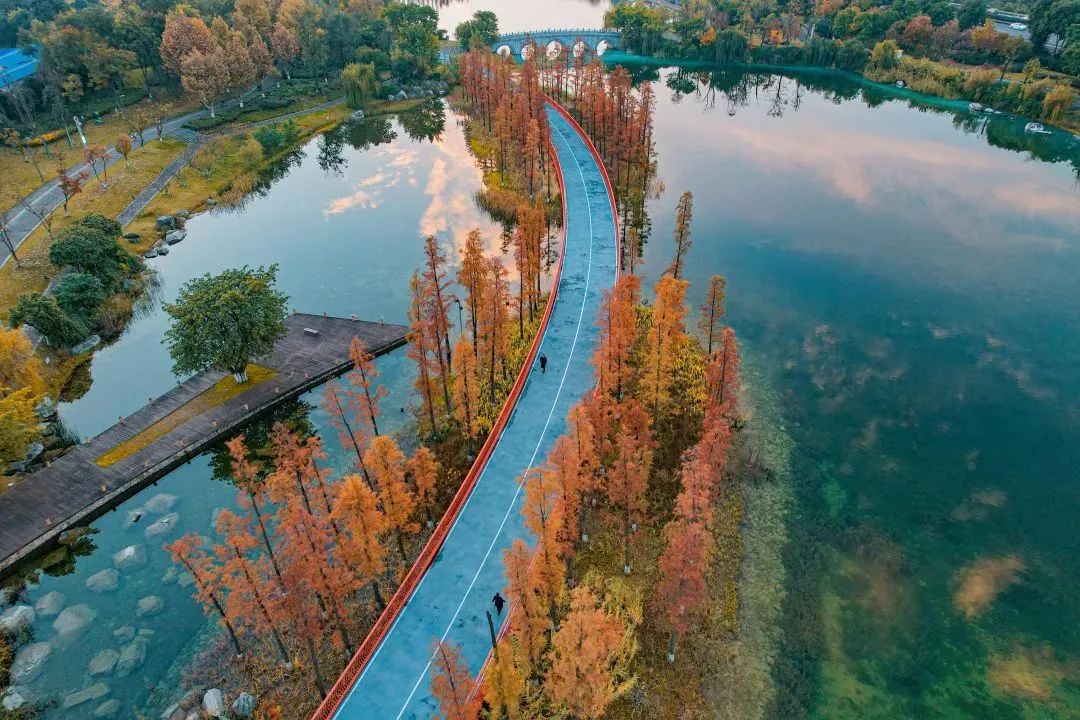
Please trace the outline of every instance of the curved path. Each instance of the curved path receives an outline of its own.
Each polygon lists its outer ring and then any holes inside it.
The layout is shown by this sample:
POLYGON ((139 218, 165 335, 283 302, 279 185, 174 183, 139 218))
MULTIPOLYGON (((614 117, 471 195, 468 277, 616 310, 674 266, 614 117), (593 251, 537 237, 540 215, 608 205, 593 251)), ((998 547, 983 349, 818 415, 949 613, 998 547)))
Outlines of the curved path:
POLYGON ((552 140, 563 182, 565 240, 556 290, 537 349, 547 355, 549 373, 543 374, 532 361, 519 379, 517 402, 504 411, 505 426, 497 427, 481 455, 440 526, 447 533, 439 548, 439 528, 432 543, 435 557, 423 555, 315 718, 345 720, 427 719, 438 713, 430 692, 431 646, 436 639, 459 645, 472 673, 479 673, 491 646, 485 613, 495 593, 506 589, 502 552, 518 538, 531 539, 520 514, 524 495, 516 480, 529 468, 542 464, 554 440, 565 431, 567 411, 594 385, 590 360, 597 337, 596 319, 602 291, 613 286, 617 276, 617 233, 612 193, 601 163, 580 129, 554 106, 548 106, 552 140))

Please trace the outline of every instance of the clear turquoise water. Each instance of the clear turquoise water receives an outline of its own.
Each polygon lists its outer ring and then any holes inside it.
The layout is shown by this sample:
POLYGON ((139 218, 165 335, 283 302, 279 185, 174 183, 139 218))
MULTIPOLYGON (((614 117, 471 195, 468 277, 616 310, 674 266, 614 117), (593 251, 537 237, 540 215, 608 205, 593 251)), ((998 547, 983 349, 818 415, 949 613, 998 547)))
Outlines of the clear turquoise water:
MULTIPOLYGON (((1075 141, 1022 135, 1022 122, 926 111, 837 80, 818 90, 785 79, 778 102, 775 82, 744 85, 736 72, 715 78, 716 91, 677 97, 663 72, 657 114, 659 173, 668 190, 649 204, 654 223, 643 270, 651 279, 668 264, 675 201, 685 188, 697 195, 690 277, 698 294, 713 272, 729 277, 729 318, 783 403, 785 428, 796 442, 797 507, 787 559, 786 643, 779 661, 777 718, 1080 718, 1076 669, 1080 648, 1075 525, 1080 433, 1080 301, 1075 285, 1080 218, 1075 141), (959 611, 954 598, 965 567, 999 557, 1016 557, 1025 568, 972 618, 959 611), (1053 163, 1000 146, 1022 144, 1053 163), (1027 681, 1028 697, 1016 696, 1019 679, 1027 681)), ((239 213, 206 215, 190 222, 188 239, 155 264, 168 300, 188 278, 238 264, 281 263, 281 284, 299 310, 399 320, 404 316, 408 274, 420 263, 420 234, 437 230, 448 248, 477 225, 498 251, 498 231, 471 202, 480 180, 452 115, 439 143, 410 139, 401 123, 371 131, 334 153, 335 142, 316 141, 239 213)), ((108 681, 125 708, 158 710, 173 700, 180 667, 199 646, 207 621, 183 588, 161 582, 168 558, 152 547, 146 567, 125 574, 118 592, 100 596, 87 593, 83 583, 125 545, 144 540, 141 527, 122 529, 123 513, 161 492, 179 496, 180 532, 208 529, 213 509, 230 504, 233 493, 201 457, 96 523, 95 550, 64 577, 46 577, 26 595, 31 602, 53 589, 97 609, 98 621, 78 641, 54 653, 33 689, 53 698, 84 686, 86 665, 101 648, 118 646, 112 629, 131 623, 136 599, 153 593, 164 597, 167 613, 134 624, 154 632, 145 664, 128 679, 108 681)), ((83 435, 96 433, 174 383, 161 340, 166 318, 153 309, 93 360, 93 388, 62 413, 83 435)), ((495 1, 451 4, 443 11, 449 28, 481 6, 499 11, 508 29, 597 24, 606 4, 568 1, 564 23, 551 19, 549 8, 495 1)), ((388 419, 409 402, 410 368, 401 353, 381 360, 388 419)), ((49 640, 51 619, 37 622, 38 639, 49 640)))
POLYGON ((798 501, 788 556, 787 637, 776 678, 781 692, 776 718, 1039 718, 1080 716, 1076 508, 1080 495, 1080 295, 1075 282, 1080 266, 1080 142, 1067 137, 1025 138, 1014 121, 926 111, 901 101, 869 106, 850 83, 830 81, 821 91, 786 77, 778 91, 776 75, 754 78, 728 72, 712 81, 732 91, 674 93, 680 79, 665 71, 657 111, 658 169, 667 191, 649 206, 655 228, 645 255, 644 274, 653 279, 669 263, 675 203, 684 189, 695 192, 694 243, 687 270, 698 303, 711 273, 728 276, 728 318, 784 403, 786 430, 796 442, 795 473, 798 501), (1024 569, 970 618, 953 599, 969 566, 983 559, 1018 558, 1024 569), (1072 158, 1052 165, 987 142, 1017 136, 1040 152, 1072 158), (1015 690, 1018 671, 1032 683, 1028 698, 1015 690))

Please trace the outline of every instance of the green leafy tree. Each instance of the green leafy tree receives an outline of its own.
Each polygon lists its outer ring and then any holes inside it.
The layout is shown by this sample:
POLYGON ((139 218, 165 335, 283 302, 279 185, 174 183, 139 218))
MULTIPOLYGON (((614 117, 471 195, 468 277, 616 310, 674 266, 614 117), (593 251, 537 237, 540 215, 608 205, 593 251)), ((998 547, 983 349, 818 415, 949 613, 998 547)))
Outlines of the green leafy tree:
POLYGON ((961 30, 966 30, 981 25, 987 16, 987 5, 985 0, 966 0, 961 6, 956 16, 961 30))
POLYGON ((462 50, 467 51, 474 46, 481 49, 488 48, 499 39, 498 21, 496 14, 490 11, 477 11, 470 20, 465 21, 458 25, 455 31, 455 35, 462 50))
POLYGON ((252 134, 261 147, 265 157, 271 157, 281 149, 284 144, 284 138, 279 128, 275 125, 271 125, 259 129, 252 134))
POLYGON ((9 314, 9 321, 13 327, 24 324, 29 324, 43 334, 51 345, 62 347, 68 347, 77 343, 87 336, 89 332, 85 325, 65 313, 58 303, 55 297, 43 295, 39 293, 29 293, 21 296, 9 314))
POLYGON ((1034 47, 1041 50, 1046 44, 1052 35, 1056 35, 1060 41, 1052 50, 1052 54, 1057 55, 1064 51, 1067 47, 1065 42, 1068 38, 1070 29, 1075 25, 1080 25, 1080 0, 1038 0, 1031 8, 1029 25, 1031 34, 1031 42, 1034 47))
POLYGON ((113 291, 126 275, 142 268, 142 262, 117 243, 121 227, 114 221, 92 213, 60 231, 49 250, 50 261, 58 267, 71 266, 81 273, 92 275, 98 279, 106 291, 113 291))
POLYGON ((354 64, 346 65, 341 74, 341 79, 345 94, 347 104, 352 108, 359 108, 365 100, 376 96, 380 88, 380 84, 376 73, 375 66, 370 64, 354 64))
POLYGON ((65 275, 58 284, 55 291, 55 296, 59 305, 69 316, 82 322, 89 327, 94 326, 100 308, 106 299, 107 294, 100 280, 93 275, 82 273, 65 275))
POLYGON ((889 40, 885 40, 876 44, 873 49, 871 55, 871 65, 875 68, 881 70, 887 70, 895 68, 899 63, 899 49, 895 41, 889 40))
POLYGON ((246 368, 251 359, 270 352, 276 341, 285 334, 284 322, 288 297, 275 289, 277 266, 273 265, 266 269, 233 268, 213 277, 208 274, 185 283, 175 303, 167 304, 164 309, 173 318, 173 326, 165 333, 173 363, 173 371, 178 375, 193 373, 210 368, 231 372, 239 383, 247 381, 246 368))

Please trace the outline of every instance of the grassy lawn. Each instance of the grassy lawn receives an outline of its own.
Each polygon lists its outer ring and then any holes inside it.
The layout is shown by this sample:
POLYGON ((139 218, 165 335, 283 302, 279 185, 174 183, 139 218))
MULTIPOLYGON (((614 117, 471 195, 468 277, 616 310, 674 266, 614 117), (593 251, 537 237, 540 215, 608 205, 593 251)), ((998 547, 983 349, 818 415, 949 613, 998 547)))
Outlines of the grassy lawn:
MULTIPOLYGON (((43 184, 32 163, 25 160, 13 148, 0 147, 0 177, 4 178, 3 186, 0 190, 0 210, 14 207, 18 200, 43 184)), ((153 118, 153 103, 145 99, 129 108, 128 118, 114 111, 102 115, 102 124, 98 125, 89 119, 84 128, 89 143, 110 146, 116 139, 129 131, 129 118, 132 111, 143 110, 148 118, 153 118)), ((83 151, 76 130, 72 126, 71 131, 75 149, 68 148, 65 138, 54 142, 48 148, 51 158, 46 155, 45 148, 37 148, 37 159, 46 182, 56 178, 57 159, 62 159, 64 167, 69 167, 82 161, 83 151)), ((170 116, 197 109, 193 107, 181 106, 171 103, 168 112, 170 116)))
MULTIPOLYGON (((125 229, 140 234, 145 240, 155 238, 155 221, 158 216, 185 209, 193 213, 205 210, 208 198, 217 198, 242 176, 257 173, 276 158, 258 158, 257 163, 251 163, 238 152, 251 141, 246 133, 215 139, 197 153, 190 166, 183 169, 125 229)), ((299 145, 316 134, 334 126, 347 117, 351 110, 342 105, 294 119, 300 130, 299 145)), ((279 156, 293 149, 282 150, 279 156)))
POLYGON ((277 371, 252 364, 248 366, 248 381, 239 385, 232 376, 228 375, 187 403, 137 434, 128 440, 118 445, 96 459, 95 463, 100 467, 107 468, 133 455, 189 420, 238 396, 277 376, 277 371))
MULTIPOLYGON (((90 177, 81 194, 75 196, 69 203, 69 216, 64 216, 62 208, 53 213, 52 229, 54 233, 68 224, 72 219, 94 211, 113 218, 125 207, 171 162, 183 152, 185 144, 168 138, 163 142, 152 142, 132 153, 127 164, 122 161, 110 168, 108 186, 103 188, 100 180, 90 177)), ((21 267, 10 261, 0 269, 0 310, 5 318, 9 308, 25 293, 43 290, 58 270, 48 260, 50 237, 44 227, 38 227, 18 249, 21 267)))

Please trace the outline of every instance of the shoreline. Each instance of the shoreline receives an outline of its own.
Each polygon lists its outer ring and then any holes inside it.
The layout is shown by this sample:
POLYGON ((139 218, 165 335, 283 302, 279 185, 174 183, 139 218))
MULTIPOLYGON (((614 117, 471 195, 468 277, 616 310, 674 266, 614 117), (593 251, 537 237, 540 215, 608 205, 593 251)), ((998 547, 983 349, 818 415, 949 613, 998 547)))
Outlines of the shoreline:
MULTIPOLYGON (((815 65, 787 65, 767 63, 719 63, 714 61, 671 59, 655 56, 642 56, 621 51, 612 50, 600 57, 605 64, 631 64, 659 68, 676 68, 692 70, 732 70, 790 75, 806 75, 842 79, 889 95, 891 99, 905 100, 919 104, 953 112, 967 112, 977 115, 969 106, 975 101, 959 99, 951 99, 873 80, 862 73, 815 65)), ((996 111, 994 115, 1019 121, 1042 123, 1055 132, 1080 141, 1080 131, 1074 131, 1046 121, 1005 111, 996 111)))

